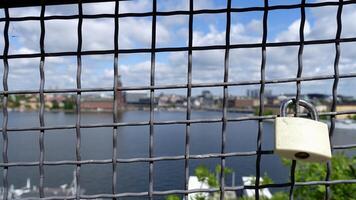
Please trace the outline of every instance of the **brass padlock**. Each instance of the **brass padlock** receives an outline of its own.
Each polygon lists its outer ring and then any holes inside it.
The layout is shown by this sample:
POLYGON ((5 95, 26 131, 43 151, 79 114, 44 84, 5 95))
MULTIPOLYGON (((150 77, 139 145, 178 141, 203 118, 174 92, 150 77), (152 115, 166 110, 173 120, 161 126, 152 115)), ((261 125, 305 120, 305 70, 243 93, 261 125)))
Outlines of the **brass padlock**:
POLYGON ((310 103, 303 100, 299 100, 299 105, 307 109, 313 119, 309 119, 297 117, 287 117, 287 107, 296 101, 292 99, 281 104, 280 111, 280 117, 277 117, 275 121, 275 153, 281 156, 289 159, 316 162, 324 162, 332 158, 327 124, 318 121, 318 115, 314 106, 310 103))

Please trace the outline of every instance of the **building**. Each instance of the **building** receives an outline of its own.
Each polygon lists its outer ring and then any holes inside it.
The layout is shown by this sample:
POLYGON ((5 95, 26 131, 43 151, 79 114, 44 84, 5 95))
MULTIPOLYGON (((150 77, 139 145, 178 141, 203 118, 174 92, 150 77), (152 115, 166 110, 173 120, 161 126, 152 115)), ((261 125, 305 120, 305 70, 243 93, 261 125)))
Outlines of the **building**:
MULTIPOLYGON (((257 99, 259 98, 260 94, 260 89, 247 89, 246 91, 246 95, 248 98, 257 99)), ((264 92, 264 96, 267 97, 273 96, 272 95, 272 90, 265 90, 264 92)))
POLYGON ((337 96, 337 101, 340 102, 344 103, 345 102, 355 102, 355 98, 352 96, 338 95, 337 96))
POLYGON ((209 109, 213 108, 215 104, 213 103, 215 102, 213 94, 208 90, 203 90, 201 94, 197 96, 192 99, 193 105, 194 106, 197 108, 204 108, 209 109))
MULTIPOLYGON (((113 97, 109 98, 111 97, 102 98, 98 96, 99 97, 83 98, 82 97, 81 106, 81 110, 84 111, 104 111, 113 112, 113 109, 114 101, 113 97)), ((118 101, 118 110, 120 110, 124 109, 124 106, 122 102, 120 101, 118 101)))
POLYGON ((108 111, 112 112, 113 110, 113 99, 106 99, 97 98, 93 99, 83 99, 81 103, 81 110, 84 111, 108 111))
POLYGON ((231 108, 247 109, 251 109, 255 107, 259 106, 259 100, 257 99, 243 98, 233 97, 235 98, 230 98, 228 101, 228 107, 231 108))
POLYGON ((125 92, 124 95, 125 102, 128 104, 139 104, 143 102, 149 101, 150 97, 149 93, 147 92, 141 92, 131 91, 129 92, 125 92))
MULTIPOLYGON (((151 98, 149 92, 143 92, 131 91, 129 92, 125 92, 124 95, 124 99, 126 104, 126 108, 131 109, 144 109, 150 107, 151 103, 151 98)), ((158 105, 158 99, 156 96, 153 103, 155 106, 158 105)))
POLYGON ((270 96, 266 98, 266 102, 267 100, 266 104, 269 105, 274 105, 272 106, 278 105, 278 106, 280 105, 282 101, 281 98, 280 98, 276 96, 270 96))
MULTIPOLYGON (((352 101, 354 102, 343 103, 337 104, 336 107, 336 112, 345 112, 356 111, 356 101, 352 101)), ((345 119, 351 116, 356 115, 356 114, 351 115, 345 114, 347 115, 336 115, 336 118, 341 119, 345 119)))
POLYGON ((323 94, 319 93, 308 93, 306 96, 307 99, 313 101, 330 101, 330 95, 323 94))
POLYGON ((161 107, 182 107, 186 106, 187 103, 185 97, 181 95, 173 94, 166 95, 162 93, 162 94, 159 95, 158 102, 158 106, 161 107))
MULTIPOLYGON (((119 110, 123 110, 125 106, 125 102, 124 97, 121 90, 118 90, 116 93, 115 99, 111 96, 102 96, 104 95, 96 96, 92 96, 82 97, 81 106, 81 110, 86 111, 108 111, 113 112, 114 101, 116 100, 117 102, 117 109, 119 110)), ((122 83, 121 85, 120 76, 117 82, 117 87, 121 87, 122 83)))
MULTIPOLYGON (((125 106, 125 101, 123 93, 121 90, 117 90, 119 91, 116 91, 116 100, 118 104, 118 108, 119 110, 123 110, 125 106)), ((119 75, 117 82, 117 84, 116 82, 118 88, 122 87, 121 76, 119 75)))

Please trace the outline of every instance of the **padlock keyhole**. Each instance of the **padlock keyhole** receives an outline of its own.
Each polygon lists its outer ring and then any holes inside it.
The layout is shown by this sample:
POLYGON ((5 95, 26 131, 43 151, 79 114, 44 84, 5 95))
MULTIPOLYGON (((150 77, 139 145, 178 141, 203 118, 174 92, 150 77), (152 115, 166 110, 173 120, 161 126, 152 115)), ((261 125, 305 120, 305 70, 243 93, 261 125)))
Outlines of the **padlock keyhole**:
POLYGON ((295 153, 295 157, 301 159, 305 159, 309 157, 310 156, 309 153, 303 152, 297 152, 299 153, 295 153))

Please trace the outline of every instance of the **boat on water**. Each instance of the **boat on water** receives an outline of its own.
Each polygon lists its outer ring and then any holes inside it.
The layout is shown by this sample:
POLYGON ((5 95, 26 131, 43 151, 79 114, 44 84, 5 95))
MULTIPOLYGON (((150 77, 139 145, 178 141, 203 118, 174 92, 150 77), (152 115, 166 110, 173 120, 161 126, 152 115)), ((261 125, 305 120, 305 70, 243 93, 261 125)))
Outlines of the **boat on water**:
MULTIPOLYGON (((256 177, 252 176, 243 176, 242 178, 244 186, 250 186, 255 184, 256 177)), ((260 189, 259 192, 260 197, 265 197, 263 198, 271 199, 272 198, 272 194, 268 188, 262 188, 264 189, 260 189)), ((245 197, 254 198, 255 196, 255 189, 244 189, 243 191, 243 195, 247 196, 245 197)), ((260 181, 261 183, 263 182, 263 178, 260 177, 260 181)))
MULTIPOLYGON (((8 191, 7 199, 13 199, 34 198, 38 197, 39 193, 39 188, 35 185, 31 185, 31 181, 30 178, 27 178, 26 185, 23 187, 19 188, 15 188, 14 184, 9 186, 7 193, 8 191)), ((57 188, 45 187, 44 189, 44 193, 46 197, 66 197, 73 196, 76 194, 77 188, 76 181, 76 177, 74 173, 73 178, 73 179, 71 183, 69 184, 65 184, 61 185, 57 188)), ((0 200, 4 199, 3 198, 4 192, 4 187, 0 188, 0 200)), ((85 190, 84 189, 80 189, 80 195, 84 194, 85 190)))
MULTIPOLYGON (((199 181, 197 176, 190 176, 189 179, 188 186, 188 190, 205 190, 212 189, 207 182, 205 182, 199 181)), ((188 196, 188 200, 206 199, 209 200, 218 200, 221 198, 220 197, 219 193, 198 192, 197 192, 195 193, 189 193, 188 196)), ((237 198, 236 193, 233 191, 225 191, 225 199, 228 200, 236 200, 237 198)))
MULTIPOLYGON (((188 186, 188 190, 207 190, 212 189, 214 188, 210 187, 208 183, 204 182, 198 180, 198 177, 194 176, 190 176, 189 179, 188 186)), ((204 199, 211 200, 219 200, 220 198, 219 194, 217 193, 199 192, 195 192, 197 193, 189 193, 188 196, 188 200, 204 199)), ((237 196, 243 196, 251 198, 255 198, 255 190, 253 189, 244 189, 242 193, 238 194, 234 191, 225 191, 225 199, 230 200, 234 200, 238 199, 237 196)), ((250 186, 255 184, 255 179, 257 179, 253 176, 244 176, 242 177, 243 185, 246 186, 250 186)), ((263 197, 267 199, 271 199, 273 195, 272 194, 268 188, 259 189, 260 197, 263 197)), ((263 182, 263 178, 260 178, 260 182, 263 182)), ((232 186, 235 186, 234 182, 236 182, 233 180, 232 186)))

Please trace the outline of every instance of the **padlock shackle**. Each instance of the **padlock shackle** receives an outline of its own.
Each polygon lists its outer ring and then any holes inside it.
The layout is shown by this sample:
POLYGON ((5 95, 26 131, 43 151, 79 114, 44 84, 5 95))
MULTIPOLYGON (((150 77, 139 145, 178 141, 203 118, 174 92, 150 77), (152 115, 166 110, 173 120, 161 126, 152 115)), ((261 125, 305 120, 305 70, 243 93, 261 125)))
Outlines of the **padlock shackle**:
MULTIPOLYGON (((316 108, 315 109, 314 105, 304 100, 299 100, 299 105, 307 109, 311 115, 312 119, 318 121, 319 119, 316 108)), ((289 99, 281 104, 280 111, 280 116, 282 117, 286 117, 287 115, 287 109, 290 104, 295 104, 296 102, 296 100, 294 99, 289 99)))

